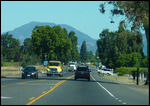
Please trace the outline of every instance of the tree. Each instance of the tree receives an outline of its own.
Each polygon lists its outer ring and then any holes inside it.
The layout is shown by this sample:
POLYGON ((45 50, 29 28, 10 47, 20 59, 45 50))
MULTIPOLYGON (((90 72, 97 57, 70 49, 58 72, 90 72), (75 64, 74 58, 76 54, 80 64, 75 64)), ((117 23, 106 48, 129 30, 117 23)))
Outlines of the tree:
POLYGON ((32 39, 33 49, 34 53, 35 53, 42 58, 42 62, 44 59, 44 53, 48 54, 47 55, 47 59, 50 60, 59 60, 66 63, 70 58, 71 56, 71 50, 72 45, 71 40, 68 36, 67 31, 59 26, 49 27, 51 26, 35 26, 35 27, 32 32, 33 34, 31 35, 32 39))
POLYGON ((4 33, 6 34, 1 35, 1 45, 3 46, 2 51, 2 55, 5 59, 7 62, 14 61, 18 61, 19 59, 19 57, 18 57, 20 54, 19 49, 20 51, 20 41, 19 40, 12 37, 13 35, 8 33, 4 33))
POLYGON ((70 31, 72 32, 69 32, 69 37, 71 40, 72 44, 71 57, 72 55, 71 59, 72 61, 76 61, 80 59, 80 55, 78 51, 77 44, 78 44, 77 41, 77 36, 75 36, 75 32, 74 31, 70 31))
POLYGON ((88 51, 90 52, 87 52, 87 58, 88 62, 92 62, 90 61, 95 59, 95 56, 94 56, 92 51, 88 51))
POLYGON ((86 41, 83 41, 80 52, 81 61, 84 62, 86 62, 87 58, 87 50, 86 41))
MULTIPOLYGON (((139 29, 142 27, 145 31, 147 40, 147 47, 148 63, 149 63, 149 1, 108 1, 110 2, 105 2, 101 4, 100 5, 100 9, 99 9, 101 13, 105 13, 106 12, 105 8, 105 4, 107 3, 113 5, 114 7, 114 8, 110 10, 112 14, 112 18, 115 15, 125 15, 126 19, 125 19, 121 21, 123 26, 126 27, 126 25, 125 24, 127 19, 128 23, 126 24, 131 23, 131 30, 138 31, 139 33, 139 29)), ((149 64, 148 65, 148 72, 147 79, 145 84, 149 84, 149 64)), ((112 21, 111 19, 111 23, 114 23, 113 19, 112 21)))
POLYGON ((24 55, 25 54, 29 53, 29 55, 33 54, 33 50, 32 39, 30 38, 26 38, 23 43, 23 49, 22 47, 23 51, 24 55))
POLYGON ((100 36, 99 34, 100 38, 97 42, 98 51, 99 57, 100 60, 101 58, 102 64, 104 64, 110 67, 114 67, 113 66, 110 62, 109 64, 110 61, 113 62, 113 59, 114 55, 113 57, 114 46, 115 42, 114 44, 114 40, 116 37, 115 33, 111 32, 110 33, 108 29, 104 29, 100 34, 100 36), (107 65, 110 64, 111 64, 111 66, 107 65))
POLYGON ((132 32, 123 28, 119 26, 119 30, 115 32, 109 32, 109 30, 108 29, 104 29, 100 34, 100 38, 102 39, 97 40, 97 44, 99 57, 101 59, 102 63, 103 65, 104 63, 107 67, 114 68, 124 66, 131 67, 139 65, 140 67, 140 63, 134 60, 139 60, 139 61, 141 60, 136 58, 137 54, 140 54, 137 56, 143 58, 144 54, 143 56, 142 45, 142 35, 136 32, 132 32), (132 64, 130 58, 132 58, 133 56, 133 63, 132 64), (136 56, 134 58, 133 54, 134 55, 136 56), (134 64, 137 63, 136 65, 134 64))

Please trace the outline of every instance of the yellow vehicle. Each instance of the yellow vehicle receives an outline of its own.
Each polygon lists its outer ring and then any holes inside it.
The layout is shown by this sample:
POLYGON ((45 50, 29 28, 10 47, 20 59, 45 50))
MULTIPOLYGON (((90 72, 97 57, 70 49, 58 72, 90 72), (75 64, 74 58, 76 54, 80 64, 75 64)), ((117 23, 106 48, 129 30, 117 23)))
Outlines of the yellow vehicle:
POLYGON ((47 69, 46 67, 47 72, 47 76, 56 75, 63 76, 63 72, 62 65, 60 61, 49 61, 48 64, 47 69))

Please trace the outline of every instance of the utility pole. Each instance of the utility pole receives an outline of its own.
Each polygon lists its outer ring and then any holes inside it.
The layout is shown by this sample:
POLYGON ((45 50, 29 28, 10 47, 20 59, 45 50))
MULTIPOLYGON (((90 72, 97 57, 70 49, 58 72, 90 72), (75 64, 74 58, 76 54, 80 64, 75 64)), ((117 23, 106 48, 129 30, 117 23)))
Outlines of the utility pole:
POLYGON ((138 78, 139 68, 137 68, 137 84, 138 86, 138 82, 139 76, 138 78))

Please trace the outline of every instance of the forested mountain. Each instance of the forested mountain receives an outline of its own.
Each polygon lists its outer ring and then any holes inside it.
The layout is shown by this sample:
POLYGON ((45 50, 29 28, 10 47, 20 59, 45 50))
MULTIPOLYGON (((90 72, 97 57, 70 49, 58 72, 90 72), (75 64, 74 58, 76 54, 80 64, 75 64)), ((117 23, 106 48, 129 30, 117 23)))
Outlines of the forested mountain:
MULTIPOLYGON (((81 46, 84 40, 86 41, 87 47, 87 51, 91 51, 91 49, 93 53, 95 53, 97 48, 96 44, 96 40, 94 39, 93 39, 86 34, 85 34, 74 28, 68 25, 64 24, 59 24, 44 22, 38 22, 32 21, 34 22, 31 22, 27 24, 21 26, 11 31, 7 31, 10 33, 8 34, 13 34, 13 37, 20 40, 21 44, 23 43, 25 38, 27 38, 31 37, 32 31, 36 25, 41 26, 49 25, 51 27, 59 25, 60 27, 65 28, 67 28, 65 29, 69 32, 68 33, 71 31, 74 31, 75 32, 75 36, 79 37, 78 38, 78 47, 79 45, 78 51, 80 51, 81 46)), ((7 33, 5 32, 1 34, 7 33)))

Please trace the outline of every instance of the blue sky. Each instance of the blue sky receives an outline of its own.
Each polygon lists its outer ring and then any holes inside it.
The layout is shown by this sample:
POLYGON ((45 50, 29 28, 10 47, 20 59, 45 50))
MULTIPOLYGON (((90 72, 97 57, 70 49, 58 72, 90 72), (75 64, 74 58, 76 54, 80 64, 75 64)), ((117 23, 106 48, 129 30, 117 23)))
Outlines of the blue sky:
MULTIPOLYGON (((95 39, 99 39, 99 35, 102 31, 102 30, 107 28, 111 31, 115 31, 117 30, 119 25, 120 19, 124 19, 124 17, 119 16, 118 18, 117 16, 113 18, 115 22, 116 23, 112 24, 109 22, 111 21, 110 16, 111 16, 109 11, 107 11, 104 15, 99 12, 99 5, 103 2, 101 1, 1 1, 1 33, 13 30, 16 28, 33 21, 42 22, 48 22, 58 24, 67 24, 88 35, 92 38, 95 39)), ((108 9, 112 7, 109 7, 105 9, 108 9)))

